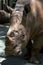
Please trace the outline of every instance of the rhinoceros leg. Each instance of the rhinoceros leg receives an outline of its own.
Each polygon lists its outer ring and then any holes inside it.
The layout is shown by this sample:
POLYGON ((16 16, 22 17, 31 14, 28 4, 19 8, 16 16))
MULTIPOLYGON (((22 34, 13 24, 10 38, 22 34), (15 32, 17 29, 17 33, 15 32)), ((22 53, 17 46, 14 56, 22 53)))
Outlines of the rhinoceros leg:
POLYGON ((32 49, 32 55, 30 61, 30 62, 37 63, 37 64, 40 63, 38 56, 39 53, 43 45, 43 34, 41 34, 35 38, 33 39, 35 39, 34 42, 32 49))
POLYGON ((32 45, 32 43, 30 39, 26 47, 27 51, 25 57, 26 60, 30 59, 31 57, 32 45))

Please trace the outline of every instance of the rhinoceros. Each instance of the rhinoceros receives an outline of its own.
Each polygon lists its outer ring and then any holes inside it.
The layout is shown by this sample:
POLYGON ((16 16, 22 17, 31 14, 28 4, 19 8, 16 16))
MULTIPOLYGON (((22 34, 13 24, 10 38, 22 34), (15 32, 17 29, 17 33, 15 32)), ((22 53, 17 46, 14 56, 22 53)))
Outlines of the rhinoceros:
POLYGON ((40 63, 37 56, 38 56, 38 54, 41 49, 43 45, 43 4, 42 0, 29 0, 31 1, 27 0, 17 0, 17 2, 15 8, 10 14, 11 14, 10 21, 10 25, 8 31, 6 35, 6 41, 5 46, 6 44, 5 52, 7 56, 14 55, 19 56, 17 55, 21 55, 22 51, 22 49, 27 48, 27 55, 26 53, 27 57, 27 60, 28 58, 30 62, 36 63, 40 63), (31 56, 29 59, 29 55, 31 54, 31 56), (31 48, 31 53, 29 51, 31 48), (26 9, 25 7, 26 4, 26 9), (28 7, 27 5, 28 3, 28 7))

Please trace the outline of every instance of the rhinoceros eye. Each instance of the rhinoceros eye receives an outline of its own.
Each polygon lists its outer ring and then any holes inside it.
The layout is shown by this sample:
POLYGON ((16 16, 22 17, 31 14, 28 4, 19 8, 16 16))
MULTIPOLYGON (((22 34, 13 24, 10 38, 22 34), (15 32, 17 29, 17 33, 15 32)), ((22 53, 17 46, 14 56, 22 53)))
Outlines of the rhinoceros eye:
POLYGON ((19 34, 18 31, 14 30, 10 33, 10 37, 14 37, 18 35, 19 34))
POLYGON ((14 32, 11 32, 10 35, 10 37, 15 37, 15 36, 14 32))
POLYGON ((21 35, 20 38, 21 40, 25 38, 25 35, 21 35))

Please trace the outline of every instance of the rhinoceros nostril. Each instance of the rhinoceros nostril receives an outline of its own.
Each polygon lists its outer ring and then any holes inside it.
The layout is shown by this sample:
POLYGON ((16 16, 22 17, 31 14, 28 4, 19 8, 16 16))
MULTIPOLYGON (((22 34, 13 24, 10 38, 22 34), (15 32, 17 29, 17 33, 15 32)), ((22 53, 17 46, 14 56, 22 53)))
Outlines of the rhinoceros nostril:
POLYGON ((23 53, 20 51, 18 51, 17 54, 21 55, 23 53))
POLYGON ((16 52, 19 54, 20 52, 21 51, 16 52))
POLYGON ((14 49, 18 46, 16 45, 12 48, 14 49))

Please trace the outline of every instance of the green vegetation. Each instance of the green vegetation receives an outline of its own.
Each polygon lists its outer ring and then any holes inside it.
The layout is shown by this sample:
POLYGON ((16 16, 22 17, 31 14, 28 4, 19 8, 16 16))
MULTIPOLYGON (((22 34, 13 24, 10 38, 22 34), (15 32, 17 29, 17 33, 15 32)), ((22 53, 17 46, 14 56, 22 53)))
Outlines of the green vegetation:
POLYGON ((16 7, 15 6, 17 0, 11 0, 12 6, 12 7, 16 7))

